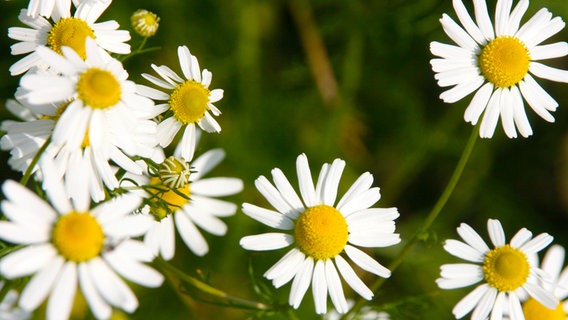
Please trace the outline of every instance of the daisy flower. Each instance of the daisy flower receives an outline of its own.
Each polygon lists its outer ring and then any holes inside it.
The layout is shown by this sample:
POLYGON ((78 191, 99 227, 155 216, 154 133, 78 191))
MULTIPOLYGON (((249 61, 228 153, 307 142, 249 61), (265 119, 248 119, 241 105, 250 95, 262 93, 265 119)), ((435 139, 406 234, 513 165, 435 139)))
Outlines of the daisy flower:
POLYGON ((59 73, 40 72, 36 73, 28 73, 22 77, 20 84, 25 93, 21 98, 32 104, 41 104, 52 103, 58 105, 57 117, 51 138, 51 144, 58 153, 51 156, 56 160, 59 173, 66 175, 67 190, 73 198, 79 188, 90 187, 93 200, 100 201, 104 196, 102 183, 111 190, 119 186, 110 165, 109 160, 126 170, 141 175, 142 170, 129 156, 151 157, 154 153, 156 124, 151 120, 160 112, 154 108, 153 101, 135 93, 135 84, 127 79, 128 75, 120 62, 98 47, 94 40, 87 38, 86 43, 86 59, 82 60, 75 51, 67 47, 62 47, 63 57, 47 47, 41 47, 36 50, 37 54, 51 66, 51 70, 59 73))
POLYGON ((175 156, 187 159, 191 158, 196 142, 196 125, 207 132, 220 132, 221 128, 212 115, 217 116, 221 114, 220 110, 212 104, 223 98, 223 89, 208 90, 212 79, 212 73, 205 69, 201 73, 197 58, 191 54, 187 46, 179 46, 178 51, 179 62, 185 80, 167 66, 157 66, 153 64, 151 66, 162 79, 146 74, 141 74, 144 78, 165 90, 161 91, 139 84, 138 89, 141 94, 158 101, 167 101, 167 103, 156 105, 165 112, 163 120, 158 124, 157 133, 160 146, 165 147, 170 144, 178 132, 183 129, 183 135, 174 153, 175 156))
POLYGON ((473 263, 446 264, 441 266, 441 277, 435 281, 441 289, 452 289, 464 287, 484 281, 453 307, 453 313, 457 320, 474 310, 470 319, 477 320, 485 320, 491 312, 491 319, 501 320, 506 309, 510 318, 514 320, 524 319, 521 307, 520 298, 528 295, 549 308, 555 308, 559 301, 549 292, 539 284, 535 283, 534 279, 544 274, 531 257, 551 243, 553 239, 549 234, 543 233, 532 239, 532 232, 524 228, 520 230, 514 235, 509 244, 506 243, 505 234, 501 224, 498 220, 488 219, 488 233, 494 248, 490 249, 478 233, 467 224, 463 223, 456 230, 464 242, 457 240, 446 240, 444 249, 455 256, 473 263))
POLYGON ((348 307, 341 283, 340 274, 353 290, 369 301, 373 297, 373 293, 360 279, 341 253, 343 253, 362 269, 385 278, 390 277, 391 272, 366 253, 354 246, 371 248, 391 246, 400 242, 399 234, 392 233, 396 230, 394 221, 399 215, 397 208, 371 208, 380 198, 380 190, 376 187, 371 188, 373 177, 367 172, 361 175, 336 205, 337 190, 345 164, 343 160, 337 159, 330 165, 325 163, 320 172, 315 189, 306 156, 301 153, 296 162, 301 200, 281 170, 275 167, 272 171, 275 187, 262 175, 255 182, 257 189, 276 210, 268 209, 247 203, 243 203, 242 210, 246 215, 266 225, 285 232, 267 233, 243 237, 240 242, 241 246, 248 250, 260 251, 273 250, 293 246, 291 250, 263 275, 277 288, 293 280, 289 297, 289 304, 297 309, 311 283, 316 312, 325 315, 327 308, 328 293, 338 313, 348 312, 348 307))
POLYGON ((198 227, 211 234, 219 236, 225 235, 228 226, 219 218, 234 215, 237 209, 236 204, 216 198, 236 194, 244 188, 241 179, 225 177, 203 178, 206 174, 220 163, 225 156, 224 150, 214 149, 203 154, 189 163, 182 158, 170 157, 160 166, 159 176, 152 177, 148 181, 150 198, 155 203, 150 206, 150 213, 154 218, 152 226, 144 238, 144 242, 156 255, 160 254, 164 260, 170 260, 175 254, 175 228, 177 230, 187 247, 198 256, 203 256, 209 251, 209 247, 198 227))
MULTIPOLYGON (((143 243, 129 238, 142 235, 149 227, 151 218, 141 215, 131 215, 141 202, 141 198, 132 194, 123 195, 91 208, 89 197, 82 197, 82 201, 70 202, 59 179, 51 174, 52 170, 45 170, 42 188, 46 191, 50 204, 23 186, 11 180, 6 181, 2 187, 6 199, 1 204, 2 210, 8 221, 0 221, 0 239, 22 247, 0 259, 0 274, 7 279, 13 279, 31 276, 19 299, 19 307, 30 312, 38 308, 47 297, 47 319, 68 319, 78 287, 81 291, 95 317, 109 319, 113 306, 132 313, 138 306, 138 299, 119 275, 132 282, 149 287, 159 287, 164 280, 161 274, 143 263, 152 261, 153 256, 143 243)), ((46 160, 44 167, 50 167, 46 160)))
POLYGON ((80 2, 73 16, 71 16, 69 7, 63 8, 57 5, 51 22, 42 16, 33 17, 28 15, 28 11, 24 8, 19 15, 19 20, 30 28, 20 27, 12 27, 8 29, 8 36, 12 39, 19 41, 11 46, 11 55, 27 55, 12 65, 9 70, 12 75, 22 74, 34 66, 48 67, 41 60, 36 51, 38 47, 46 46, 63 55, 62 47, 69 47, 76 51, 83 60, 86 56, 85 38, 94 39, 99 46, 110 52, 121 54, 130 54, 130 46, 125 42, 131 39, 127 30, 118 30, 119 24, 115 21, 96 22, 109 5, 111 1, 99 1, 89 0, 80 2))
POLYGON ((474 0, 475 14, 475 23, 469 14, 461 0, 453 0, 453 5, 461 25, 445 14, 440 20, 445 32, 458 46, 432 42, 430 48, 432 54, 441 58, 430 60, 439 86, 444 87, 453 87, 441 94, 440 98, 447 103, 453 103, 476 91, 465 112, 465 121, 475 125, 483 114, 480 129, 480 136, 484 138, 492 138, 499 118, 506 134, 510 138, 517 138, 517 129, 524 138, 530 136, 533 132, 526 114, 523 99, 541 117, 549 122, 555 122, 551 112, 557 108, 558 104, 535 80, 533 76, 557 82, 568 82, 568 72, 544 65, 537 61, 566 56, 568 52, 568 44, 564 42, 545 44, 541 43, 562 30, 565 24, 560 17, 552 18, 552 14, 544 7, 523 25, 519 27, 521 19, 528 7, 529 0, 520 0, 512 10, 512 0, 498 0, 496 5, 494 26, 491 21, 485 0, 474 0))
POLYGON ((544 272, 548 274, 551 278, 544 281, 540 279, 536 279, 544 289, 553 293, 561 301, 554 309, 550 309, 544 306, 532 297, 523 303, 522 308, 526 320, 537 320, 541 319, 554 320, 566 320, 568 317, 568 287, 568 267, 564 269, 565 249, 559 245, 553 245, 548 249, 540 266, 544 272))
MULTIPOLYGON (((13 115, 23 121, 3 120, 0 129, 6 133, 0 139, 0 149, 10 152, 10 157, 8 163, 12 169, 24 173, 40 148, 44 145, 51 135, 53 131, 57 108, 51 103, 37 105, 28 103, 25 99, 19 98, 24 94, 20 87, 15 95, 15 99, 8 99, 5 106, 13 115)), ((36 165, 34 172, 39 168, 36 165)))

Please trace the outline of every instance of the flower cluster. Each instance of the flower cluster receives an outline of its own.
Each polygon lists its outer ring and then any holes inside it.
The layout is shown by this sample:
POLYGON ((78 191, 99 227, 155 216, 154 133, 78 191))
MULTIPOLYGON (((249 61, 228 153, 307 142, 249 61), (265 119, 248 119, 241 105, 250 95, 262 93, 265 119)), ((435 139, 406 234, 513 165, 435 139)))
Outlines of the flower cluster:
MULTIPOLYGON (((20 84, 5 106, 18 120, 4 120, 1 124, 0 148, 10 154, 8 166, 24 175, 19 183, 8 179, 2 186, 0 238, 6 245, 0 249, 0 301, 0 319, 26 319, 44 306, 47 319, 69 319, 77 299, 83 297, 93 318, 111 319, 115 308, 132 314, 140 304, 131 284, 151 288, 160 287, 166 278, 165 270, 177 270, 168 263, 175 258, 177 236, 196 258, 209 254, 208 234, 220 237, 228 232, 227 218, 240 210, 238 205, 224 198, 236 195, 245 188, 239 177, 206 177, 227 155, 220 148, 199 152, 198 141, 210 133, 220 133, 222 89, 212 87, 212 73, 202 67, 186 45, 177 47, 178 66, 147 64, 154 72, 140 74, 146 84, 134 83, 122 61, 143 52, 141 47, 158 32, 160 17, 141 8, 129 19, 142 44, 132 51, 130 33, 113 20, 99 21, 113 0, 30 0, 27 8, 20 11, 19 21, 27 27, 10 27, 7 36, 15 41, 11 48, 12 55, 21 57, 8 69, 20 84)), ((369 285, 361 270, 383 279, 388 278, 441 211, 434 209, 417 235, 406 242, 397 262, 389 266, 373 250, 393 246, 402 242, 394 221, 401 215, 396 207, 377 208, 381 193, 370 172, 364 172, 340 195, 340 183, 347 162, 338 158, 322 165, 315 180, 306 153, 296 157, 296 189, 280 168, 271 169, 271 180, 262 175, 253 182, 269 207, 244 202, 240 208, 243 214, 277 231, 242 236, 239 243, 243 250, 256 251, 288 250, 263 275, 277 289, 290 283, 288 298, 289 311, 299 308, 310 288, 315 312, 323 317, 353 319, 359 307, 362 319, 388 319, 391 315, 347 299, 344 288, 359 295, 361 300, 371 301, 380 285, 369 285), (328 297, 335 309, 328 313, 328 297)), ((439 86, 451 87, 439 96, 445 102, 454 103, 474 93, 463 118, 476 126, 473 137, 492 138, 499 118, 508 138, 533 135, 525 109, 525 101, 535 113, 550 123, 558 104, 532 77, 568 83, 568 71, 547 66, 538 61, 568 56, 567 42, 543 43, 564 28, 564 21, 543 8, 521 25, 529 0, 497 0, 493 23, 485 0, 473 0, 474 19, 461 0, 452 0, 460 25, 445 13, 440 20, 444 31, 457 45, 431 42, 430 49, 435 58, 430 61, 439 86)), ((457 320, 471 313, 471 319, 560 320, 568 317, 568 269, 564 269, 564 247, 552 245, 540 264, 538 254, 554 241, 546 232, 535 237, 524 227, 507 242, 500 220, 488 219, 487 228, 492 247, 466 222, 456 228, 461 240, 446 240, 443 249, 468 263, 443 264, 436 284, 444 290, 478 285, 454 306, 453 313, 457 320)), ((228 295, 205 289, 208 285, 191 278, 204 292, 229 300, 228 295)), ((265 312, 264 303, 249 303, 265 312)))

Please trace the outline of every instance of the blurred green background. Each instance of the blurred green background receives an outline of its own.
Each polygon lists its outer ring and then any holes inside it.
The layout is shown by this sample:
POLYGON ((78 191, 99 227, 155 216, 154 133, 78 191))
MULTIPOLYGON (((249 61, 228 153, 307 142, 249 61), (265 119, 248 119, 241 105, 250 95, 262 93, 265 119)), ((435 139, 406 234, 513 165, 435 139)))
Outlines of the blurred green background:
MULTIPOLYGON (((216 147, 225 148, 228 158, 209 176, 232 176, 244 179, 245 191, 229 200, 269 206, 252 184, 259 175, 269 176, 271 168, 280 167, 295 185, 295 158, 302 152, 307 153, 314 175, 323 164, 339 157, 348 162, 340 187, 343 193, 362 172, 371 171, 383 196, 377 207, 397 206, 401 214, 396 226, 404 242, 411 237, 439 196, 451 174, 472 129, 462 118, 471 96, 453 105, 443 103, 438 97, 442 90, 436 85, 429 63, 432 57, 428 48, 431 41, 450 42, 437 21, 444 12, 455 18, 450 0, 383 0, 371 1, 309 0, 209 0, 145 0, 133 1, 115 0, 99 21, 117 20, 123 29, 131 30, 129 17, 136 9, 145 8, 161 16, 159 33, 148 41, 147 47, 160 46, 160 50, 132 57, 125 64, 131 80, 149 85, 139 74, 152 72, 150 64, 164 64, 179 72, 176 50, 178 45, 187 45, 203 67, 213 72, 212 88, 224 88, 225 98, 216 104, 223 113, 218 119, 223 132, 203 135, 197 153, 216 147)), ((487 239, 486 222, 488 218, 500 218, 509 239, 519 228, 526 227, 534 233, 549 232, 561 245, 568 245, 568 92, 566 85, 544 81, 538 81, 561 105, 555 113, 556 124, 547 123, 528 109, 528 116, 535 134, 530 138, 508 139, 499 124, 493 139, 479 141, 460 181, 448 204, 434 225, 429 239, 418 246, 369 304, 390 312, 392 319, 452 319, 451 308, 472 288, 444 291, 435 286, 440 264, 458 261, 442 250, 443 239, 457 237, 455 227, 466 221, 487 239)), ((253 268, 256 280, 271 287, 261 275, 284 254, 286 250, 252 254, 241 249, 237 242, 242 236, 272 231, 239 212, 227 220, 230 229, 225 237, 207 236, 212 251, 203 258, 195 257, 179 242, 172 264, 193 275, 203 276, 214 286, 236 296, 256 300, 248 269, 253 268)), ((248 311, 213 306, 176 293, 178 285, 165 283, 159 290, 137 289, 141 307, 127 319, 245 319, 255 314, 248 311)), ((19 58, 10 55, 7 27, 21 25, 16 17, 20 9, 27 6, 27 0, 1 1, 0 80, 1 104, 13 95, 20 79, 9 76, 8 67, 19 58)), ((547 7, 555 14, 568 20, 568 2, 555 0, 533 0, 524 21, 541 7, 547 7)), ((381 263, 388 265, 404 245, 371 251, 381 263)), ((297 314, 300 319, 315 319, 312 298, 308 292, 297 314)), ((6 166, 7 152, 1 152, 2 179, 20 177, 6 166)), ((285 305, 290 284, 275 292, 277 299, 285 305)), ((546 63, 568 70, 568 58, 546 63)), ((548 42, 567 40, 568 32, 565 28, 548 42)), ((362 271, 363 280, 370 285, 376 278, 362 271)), ((130 44, 135 48, 142 39, 133 33, 130 44)), ((344 284, 347 297, 358 297, 344 284)), ((4 107, 0 114, 3 119, 10 117, 4 107)), ((489 0, 488 5, 492 12, 496 2, 489 0)), ((285 319, 286 315, 275 315, 275 319, 285 319)))

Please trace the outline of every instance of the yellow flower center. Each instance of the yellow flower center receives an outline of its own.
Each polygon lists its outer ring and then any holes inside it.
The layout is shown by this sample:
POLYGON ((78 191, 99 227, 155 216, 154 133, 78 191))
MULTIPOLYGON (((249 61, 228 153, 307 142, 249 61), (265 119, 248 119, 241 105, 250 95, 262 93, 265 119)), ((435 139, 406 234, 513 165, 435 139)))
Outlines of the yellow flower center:
POLYGON ((528 72, 530 59, 529 52, 525 45, 517 37, 507 36, 501 36, 491 41, 483 48, 479 57, 479 66, 483 75, 486 79, 497 87, 502 88, 510 87, 516 84, 522 80, 528 72))
POLYGON ((131 23, 135 31, 139 34, 144 37, 148 37, 152 36, 157 32, 159 25, 160 18, 155 14, 144 9, 140 9, 135 12, 131 17, 131 23))
POLYGON ((79 97, 84 103, 85 105, 95 109, 103 109, 111 107, 115 105, 120 101, 121 95, 121 87, 119 82, 111 72, 97 68, 90 68, 81 75, 77 85, 77 90, 79 97))
POLYGON ((169 101, 169 105, 173 112, 176 119, 184 124, 195 123, 205 116, 205 112, 210 109, 208 105, 209 99, 209 90, 200 83, 192 80, 189 80, 179 85, 178 85, 171 95, 169 101))
POLYGON ((176 211, 189 202, 189 198, 191 194, 190 187, 190 183, 185 184, 185 186, 178 188, 170 188, 163 184, 162 180, 158 177, 151 177, 149 184, 157 188, 150 188, 149 191, 153 196, 155 201, 151 206, 150 213, 159 221, 166 217, 169 214, 176 211))
POLYGON ((182 158, 178 158, 170 156, 160 165, 159 170, 159 174, 163 184, 170 188, 180 188, 184 186, 189 183, 189 177, 191 172, 191 168, 188 162, 187 162, 182 158))
POLYGON ((89 260, 99 255, 103 247, 105 238, 102 228, 96 219, 88 213, 72 212, 61 217, 55 224, 52 233, 52 240, 53 244, 59 252, 65 259, 79 263, 89 260))
POLYGON ((483 265, 484 276, 488 284, 502 292, 513 291, 522 286, 526 281, 529 275, 530 267, 526 255, 518 249, 514 248, 507 244, 507 245, 493 249, 486 256, 483 265))
POLYGON ((82 59, 86 59, 86 38, 89 37, 95 39, 95 35, 93 29, 84 20, 72 17, 59 19, 48 33, 47 40, 47 46, 62 55, 61 47, 64 46, 71 47, 82 59))
POLYGON ((523 303, 522 309, 526 320, 567 320, 567 313, 564 311, 562 303, 559 303, 555 309, 549 309, 531 297, 530 299, 523 303))
POLYGON ((309 208, 301 214, 296 223, 294 233, 295 238, 301 251, 312 258, 320 260, 328 259, 334 257, 343 251, 348 239, 348 227, 345 219, 341 213, 333 207, 326 205, 318 205, 309 208))

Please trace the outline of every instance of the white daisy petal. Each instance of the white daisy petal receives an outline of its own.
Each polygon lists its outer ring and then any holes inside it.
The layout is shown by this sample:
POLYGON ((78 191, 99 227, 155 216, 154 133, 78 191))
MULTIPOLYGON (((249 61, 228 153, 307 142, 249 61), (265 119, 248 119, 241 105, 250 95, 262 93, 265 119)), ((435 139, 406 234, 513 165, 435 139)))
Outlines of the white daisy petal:
POLYGON ((489 219, 487 225, 489 236, 492 242, 495 247, 500 247, 505 245, 505 234, 501 224, 499 220, 493 219, 489 219))
POLYGON ((339 313, 345 313, 349 310, 340 279, 332 259, 326 259, 325 262, 325 270, 326 280, 328 285, 328 289, 332 302, 339 313))
POLYGON ((337 194, 337 190, 341 177, 343 171, 345 167, 345 161, 338 159, 336 159, 331 165, 325 181, 323 185, 322 194, 322 203, 332 206, 335 202, 337 194))
POLYGON ((283 198, 288 204, 294 210, 290 212, 292 219, 296 219, 299 215, 305 209, 300 198, 284 174, 280 169, 276 168, 271 171, 274 183, 279 192, 283 198))
POLYGON ((558 304, 558 300, 553 293, 548 291, 544 289, 540 286, 529 282, 526 282, 523 287, 529 294, 532 297, 542 304, 544 306, 550 309, 555 309, 558 304))
POLYGON ((451 254, 462 259, 473 262, 480 262, 484 261, 485 256, 484 252, 479 251, 473 247, 466 244, 460 241, 455 240, 451 239, 447 239, 444 244, 444 249, 451 254))
POLYGON ((517 32, 519 28, 520 22, 523 16, 528 8, 529 4, 529 0, 520 0, 515 7, 511 13, 509 17, 509 21, 508 28, 506 32, 507 35, 515 35, 517 32))
POLYGON ((270 183, 266 177, 261 176, 255 180, 255 185, 257 189, 276 210, 291 218, 298 216, 297 211, 289 205, 276 188, 270 183))
POLYGON ((138 306, 138 301, 136 297, 124 282, 109 267, 102 259, 97 257, 88 261, 87 266, 88 271, 87 272, 98 292, 102 297, 112 305, 116 306, 128 312, 133 312, 138 306))
POLYGON ((443 92, 440 97, 444 102, 448 103, 452 103, 456 102, 460 100, 471 93, 476 90, 484 84, 485 80, 481 75, 467 82, 463 82, 457 85, 450 89, 443 92))
POLYGON ((243 183, 241 179, 234 178, 220 177, 213 178, 203 179, 191 183, 192 192, 202 195, 206 196, 215 197, 233 195, 243 190, 243 183))
POLYGON ((283 275, 284 274, 288 273, 289 270, 294 268, 294 266, 303 262, 305 258, 304 254, 298 249, 294 248, 285 255, 276 263, 268 270, 264 273, 264 277, 270 280, 272 280, 283 275))
POLYGON ((558 42, 556 43, 550 44, 537 46, 532 49, 530 53, 531 59, 534 61, 549 59, 563 57, 568 55, 568 42, 558 42))
POLYGON ((367 300, 371 300, 373 296, 373 292, 364 284, 344 258, 339 255, 338 254, 335 258, 336 265, 341 275, 350 287, 365 299, 367 300))
POLYGON ((521 246, 519 249, 529 255, 540 251, 546 247, 553 241, 553 237, 548 234, 544 233, 542 233, 537 236, 521 246))
POLYGON ((294 227, 294 223, 291 219, 284 215, 278 212, 271 210, 259 207, 255 205, 244 203, 242 206, 242 210, 245 214, 254 219, 270 227, 282 230, 292 230, 294 227))
POLYGON ((549 80, 559 82, 568 83, 568 71, 546 66, 546 65, 534 61, 529 64, 529 68, 530 72, 538 77, 549 80))
POLYGON ((199 256, 203 256, 209 251, 209 247, 206 241, 197 228, 186 215, 182 212, 174 212, 174 218, 177 229, 184 242, 192 252, 199 256))
POLYGON ((346 253, 353 262, 363 269, 367 271, 382 277, 386 278, 390 277, 391 273, 390 271, 364 252, 357 248, 349 245, 346 245, 344 249, 346 253))
POLYGON ((486 40, 492 40, 495 36, 493 26, 490 19, 485 0, 473 0, 475 11, 476 22, 484 36, 485 36, 486 40))
POLYGON ((517 86, 511 87, 511 92, 513 100, 513 106, 514 120, 517 128, 523 137, 527 137, 532 136, 533 132, 528 119, 525 111, 524 104, 521 94, 517 86))
POLYGON ((512 0, 501 0, 496 3, 495 20, 495 32, 497 37, 507 35, 508 30, 509 18, 509 14, 511 11, 512 4, 512 0))
POLYGON ((452 311, 456 319, 461 319, 467 314, 471 312, 479 303, 482 298, 486 293, 486 292, 490 290, 490 286, 486 284, 482 284, 477 287, 458 302, 455 306, 452 311))
POLYGON ((60 257, 57 257, 52 260, 33 276, 22 292, 19 301, 19 305, 22 309, 30 311, 34 310, 43 302, 53 286, 57 278, 64 263, 64 259, 60 257))
POLYGON ((299 184, 299 187, 304 203, 306 207, 310 207, 314 206, 318 204, 317 198, 309 166, 307 156, 304 154, 302 154, 297 157, 296 163, 298 180, 299 184))
POLYGON ((308 289, 311 282, 312 275, 314 267, 314 260, 311 258, 306 258, 302 264, 299 270, 296 274, 294 278, 290 292, 289 299, 289 303, 293 308, 297 309, 299 306, 305 294, 308 289))
POLYGON ((521 303, 518 298, 517 295, 513 293, 509 295, 508 304, 508 308, 510 315, 511 319, 522 319, 524 318, 524 314, 521 307, 521 303))
POLYGON ((507 293, 503 292, 499 292, 497 296, 491 313, 491 317, 490 320, 495 320, 499 319, 500 320, 503 318, 503 314, 505 309, 505 304, 507 304, 509 300, 507 298, 507 293))
POLYGON ((494 305, 497 295, 498 291, 494 288, 489 288, 481 298, 477 306, 473 311, 471 319, 474 320, 483 320, 487 318, 491 311, 494 305))
POLYGON ((327 311, 327 295, 328 285, 326 279, 325 266, 323 260, 317 260, 314 268, 312 282, 312 288, 315 308, 317 314, 325 314, 327 311))
POLYGON ((63 267, 51 293, 47 307, 46 316, 50 319, 68 319, 74 301, 77 284, 77 265, 73 262, 67 262, 63 267))
POLYGON ((499 118, 501 97, 504 89, 498 88, 491 97, 489 101, 482 120, 480 128, 480 137, 485 138, 491 138, 493 135, 499 118))
POLYGON ((469 35, 478 43, 484 45, 486 42, 486 40, 481 32, 479 28, 474 22, 468 12, 466 8, 461 0, 453 0, 453 6, 456 13, 457 14, 461 24, 462 24, 469 35))
POLYGON ((452 19, 446 14, 443 14, 442 18, 440 21, 446 34, 457 44, 461 47, 469 51, 473 51, 477 50, 478 46, 476 42, 472 39, 470 35, 466 32, 452 19))
POLYGON ((9 254, 0 261, 0 272, 4 278, 12 279, 30 275, 36 272, 53 260, 57 253, 54 247, 50 244, 40 244, 26 247, 9 254))
POLYGON ((266 233, 257 235, 243 237, 239 242, 242 247, 248 250, 259 251, 275 250, 277 249, 284 248, 294 243, 294 239, 292 235, 281 233, 266 233))
POLYGON ((513 98, 511 93, 509 89, 505 88, 502 92, 500 102, 499 100, 500 110, 500 116, 503 127, 506 134, 509 138, 516 138, 517 136, 515 124, 514 119, 514 113, 513 98))
POLYGON ((191 181, 195 181, 199 179, 206 174, 215 167, 223 160, 225 156, 225 152, 221 149, 211 149, 200 156, 191 163, 191 167, 197 172, 191 174, 190 179, 191 181))
POLYGON ((486 243, 476 231, 468 225, 464 223, 461 223, 457 230, 458 233, 463 240, 469 245, 474 248, 481 253, 485 253, 490 250, 486 243))
POLYGON ((522 228, 512 237, 510 241, 510 245, 514 248, 519 248, 532 238, 532 232, 531 232, 525 228, 522 228))
POLYGON ((541 264, 541 268, 552 277, 551 282, 557 283, 562 269, 565 258, 565 251, 564 247, 555 244, 550 247, 547 251, 543 259, 541 264))
POLYGON ((97 291, 88 273, 88 266, 84 263, 78 264, 78 275, 80 288, 82 293, 94 316, 98 318, 110 318, 112 311, 111 307, 108 304, 101 296, 97 291))
POLYGON ((555 122, 554 117, 550 114, 549 110, 553 111, 557 108, 558 104, 553 98, 549 96, 536 81, 529 75, 527 75, 524 80, 519 83, 520 90, 522 95, 527 102, 530 106, 540 117, 549 122, 555 122))

